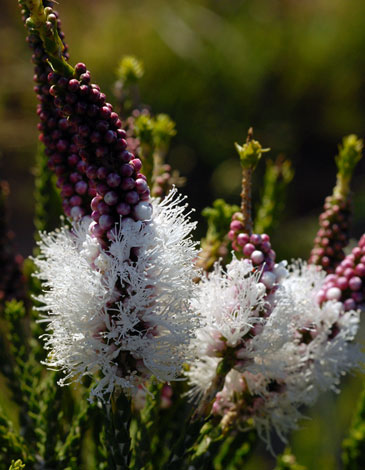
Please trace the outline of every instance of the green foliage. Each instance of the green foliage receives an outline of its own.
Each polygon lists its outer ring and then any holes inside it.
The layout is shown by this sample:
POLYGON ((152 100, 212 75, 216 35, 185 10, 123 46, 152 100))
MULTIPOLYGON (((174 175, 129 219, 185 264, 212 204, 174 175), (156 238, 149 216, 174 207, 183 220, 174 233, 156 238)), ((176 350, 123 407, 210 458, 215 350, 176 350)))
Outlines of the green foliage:
POLYGON ((235 205, 231 205, 227 203, 222 199, 218 199, 213 202, 213 207, 209 207, 205 208, 202 212, 203 218, 204 216, 206 220, 208 225, 206 239, 211 239, 223 241, 223 239, 229 231, 229 227, 232 217, 234 213, 239 211, 239 206, 235 205))
POLYGON ((165 164, 165 158, 169 148, 171 138, 176 135, 175 124, 169 116, 165 114, 160 114, 153 116, 145 109, 133 119, 133 127, 134 137, 139 141, 139 146, 140 156, 143 162, 144 173, 151 187, 151 192, 153 196, 160 197, 167 192, 173 185, 180 186, 184 183, 184 179, 180 177, 178 172, 174 171, 171 174, 171 167, 165 164))
POLYGON ((237 470, 244 467, 255 448, 257 440, 257 433, 253 430, 241 431, 230 429, 229 432, 223 432, 219 424, 214 419, 205 425, 202 429, 193 455, 189 463, 191 470, 237 470))
POLYGON ((154 144, 157 149, 164 149, 168 147, 170 142, 171 138, 176 135, 175 122, 166 114, 159 114, 154 118, 153 127, 153 140, 154 144))
POLYGON ((334 195, 345 197, 348 195, 350 188, 350 183, 354 169, 362 157, 363 145, 363 140, 358 138, 356 135, 352 134, 343 138, 342 145, 340 143, 338 155, 334 158, 338 169, 336 188, 334 190, 334 195))
MULTIPOLYGON (((69 431, 68 431, 67 436, 62 444, 58 449, 55 463, 60 469, 77 470, 80 468, 82 459, 82 446, 86 433, 90 426, 91 418, 96 408, 86 401, 86 397, 83 397, 79 404, 78 409, 79 407, 78 413, 74 414, 69 431)), ((53 431, 57 432, 57 428, 62 418, 62 411, 53 425, 56 429, 53 431)), ((51 450, 50 443, 48 441, 48 450, 51 450)))
POLYGON ((24 319, 26 314, 24 304, 15 300, 5 303, 4 317, 7 321, 7 343, 3 342, 3 348, 1 352, 5 359, 1 363, 1 372, 7 379, 10 388, 12 392, 14 401, 23 408, 26 407, 23 394, 26 385, 26 381, 23 375, 28 354, 24 319))
POLYGON ((55 181, 56 177, 50 170, 47 164, 48 158, 45 154, 43 145, 39 145, 36 155, 36 164, 34 169, 35 183, 34 197, 35 201, 34 223, 36 230, 36 238, 40 237, 37 232, 44 231, 48 232, 54 230, 59 224, 60 217, 62 213, 62 207, 59 193, 56 188, 55 181))
POLYGON ((343 442, 343 448, 342 459, 345 470, 360 470, 365 468, 365 391, 363 391, 361 395, 353 421, 347 438, 343 442))
POLYGON ((221 258, 224 262, 228 262, 229 252, 228 247, 229 241, 227 236, 232 216, 235 212, 239 211, 239 207, 235 205, 231 205, 227 203, 222 199, 218 199, 213 202, 213 207, 208 207, 202 210, 202 214, 206 219, 208 225, 206 235, 201 241, 201 250, 197 264, 205 270, 209 271, 217 260, 221 258))
POLYGON ((257 211, 254 224, 254 231, 257 233, 266 233, 271 234, 274 229, 278 226, 285 207, 287 188, 294 176, 294 171, 290 161, 280 156, 274 161, 266 159, 266 168, 263 183, 262 195, 260 205, 257 211))
POLYGON ((32 458, 27 452, 25 444, 23 440, 17 432, 15 432, 12 423, 8 419, 2 409, 0 409, 0 463, 6 466, 13 460, 11 459, 16 459, 20 457, 26 462, 32 458))
POLYGON ((131 438, 130 434, 131 412, 131 404, 129 399, 121 392, 117 397, 113 396, 110 403, 105 403, 105 412, 106 416, 105 427, 105 432, 108 460, 110 470, 128 470, 131 458, 131 438))
POLYGON ((6 301, 16 298, 24 300, 26 296, 24 287, 24 279, 21 271, 23 262, 22 257, 16 254, 12 241, 13 235, 8 227, 7 206, 7 201, 10 191, 7 182, 0 180, 0 265, 2 268, 0 280, 0 312, 2 312, 6 301))
POLYGON ((140 140, 141 144, 149 146, 155 149, 160 149, 168 147, 170 140, 176 133, 175 124, 169 116, 165 114, 159 114, 155 117, 152 116, 146 113, 142 113, 135 118, 134 127, 136 137, 140 140))
POLYGON ((203 427, 205 423, 205 419, 200 417, 196 419, 192 419, 190 414, 185 420, 182 426, 182 431, 179 438, 171 450, 171 454, 164 470, 183 470, 187 468, 186 463, 193 452, 193 447, 199 438, 202 431, 204 433, 203 427))
POLYGON ((81 462, 81 452, 86 430, 89 425, 88 420, 90 407, 85 398, 84 394, 79 396, 80 405, 75 408, 74 398, 67 389, 63 389, 57 385, 57 375, 53 372, 47 373, 35 357, 36 349, 29 349, 29 343, 31 330, 27 325, 28 320, 23 303, 14 300, 6 304, 4 314, 8 327, 8 343, 2 345, 1 355, 8 360, 0 363, 6 365, 1 371, 7 379, 14 400, 19 407, 19 422, 22 438, 17 435, 4 413, 1 418, 1 444, 9 459, 20 457, 32 470, 35 456, 48 468, 59 470, 77 470, 81 462))
POLYGON ((137 83, 144 75, 144 71, 143 62, 138 59, 134 56, 126 55, 121 60, 118 67, 117 72, 118 79, 122 81, 124 87, 128 87, 137 83))
POLYGON ((242 168, 248 170, 254 170, 262 156, 262 154, 270 151, 270 149, 268 148, 263 149, 261 145, 258 141, 252 139, 250 133, 246 143, 245 142, 242 146, 235 142, 235 147, 239 155, 242 168))
POLYGON ((24 465, 20 459, 19 459, 16 461, 13 460, 10 467, 9 466, 9 470, 20 470, 25 469, 25 463, 24 465))
POLYGON ((188 426, 187 416, 191 416, 192 408, 186 397, 187 387, 186 382, 174 382, 169 385, 152 381, 149 386, 146 396, 146 402, 139 414, 136 409, 133 415, 132 426, 132 445, 133 449, 131 469, 136 470, 143 468, 145 470, 160 470, 165 467, 172 456, 170 454, 175 451, 177 444, 181 440, 184 423, 188 426), (166 403, 164 400, 164 390, 167 386, 170 391, 170 401, 166 403))
POLYGON ((135 120, 134 125, 134 129, 136 137, 138 138, 142 145, 153 146, 153 139, 154 123, 153 119, 149 114, 141 113, 135 120))
POLYGON ((151 470, 156 470, 161 468, 166 459, 166 448, 164 445, 168 439, 168 429, 162 430, 161 415, 161 393, 163 384, 152 381, 148 389, 145 405, 140 413, 136 413, 133 422, 133 457, 131 466, 133 469, 144 468, 151 470), (159 439, 160 435, 164 435, 164 442, 159 439))
POLYGON ((215 470, 237 470, 244 467, 243 466, 247 463, 255 448, 257 441, 257 434, 254 430, 244 432, 234 431, 229 435, 226 438, 223 442, 214 460, 215 470))
POLYGON ((202 428, 200 432, 199 438, 195 447, 195 451, 189 462, 189 467, 193 470, 208 470, 213 467, 213 460, 226 436, 223 435, 217 423, 207 422, 202 428))

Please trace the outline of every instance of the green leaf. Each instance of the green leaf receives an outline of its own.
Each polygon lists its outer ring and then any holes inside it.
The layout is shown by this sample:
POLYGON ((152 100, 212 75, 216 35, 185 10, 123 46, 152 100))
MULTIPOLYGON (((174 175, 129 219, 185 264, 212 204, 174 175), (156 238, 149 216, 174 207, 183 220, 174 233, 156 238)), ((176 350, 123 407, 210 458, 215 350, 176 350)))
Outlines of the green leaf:
POLYGON ((334 191, 334 195, 346 197, 350 190, 350 184, 354 169, 362 157, 363 145, 363 140, 358 138, 356 135, 352 134, 343 138, 342 142, 339 146, 339 150, 338 155, 334 158, 338 169, 337 182, 334 191))
POLYGON ((9 470, 20 470, 25 469, 25 463, 24 465, 20 459, 19 459, 16 461, 12 460, 12 462, 9 468, 9 470))
POLYGON ((8 419, 0 407, 0 462, 9 465, 9 462, 13 459, 19 459, 19 456, 23 461, 28 462, 33 460, 29 454, 28 450, 21 436, 16 433, 13 428, 12 423, 8 419))
POLYGON ((144 75, 144 71, 143 62, 134 56, 130 55, 125 55, 121 60, 118 67, 117 72, 118 78, 122 81, 124 86, 128 87, 129 86, 137 83, 144 75))
POLYGON ((110 470, 127 470, 129 467, 131 456, 131 438, 130 434, 131 412, 131 407, 130 400, 121 392, 118 397, 113 396, 111 402, 104 405, 106 413, 106 420, 105 424, 106 428, 106 443, 108 451, 108 455, 110 470))
POLYGON ((235 147, 238 153, 240 158, 240 162, 243 169, 249 169, 254 170, 263 154, 271 150, 268 148, 263 149, 260 143, 255 140, 251 139, 242 145, 242 146, 235 142, 235 147))
POLYGON ((266 168, 263 182, 263 186, 261 202, 256 214, 254 226, 255 233, 266 233, 271 234, 273 230, 278 224, 285 208, 285 203, 287 191, 287 187, 294 177, 294 172, 290 160, 284 159, 281 155, 274 161, 268 159, 266 162, 266 168))
POLYGON ((343 442, 343 446, 342 459, 345 470, 363 470, 365 467, 365 388, 360 397, 355 415, 347 438, 343 442))

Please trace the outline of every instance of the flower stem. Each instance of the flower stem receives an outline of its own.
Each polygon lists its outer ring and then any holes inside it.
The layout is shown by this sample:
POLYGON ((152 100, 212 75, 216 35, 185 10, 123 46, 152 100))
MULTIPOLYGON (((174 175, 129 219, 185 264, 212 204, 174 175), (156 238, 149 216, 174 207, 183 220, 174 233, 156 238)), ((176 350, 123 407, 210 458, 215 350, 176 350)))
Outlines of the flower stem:
POLYGON ((199 419, 193 420, 189 417, 182 431, 181 436, 172 450, 169 460, 163 470, 184 470, 187 468, 185 462, 190 450, 196 442, 199 436, 203 426, 205 422, 205 418, 200 417, 199 419))
POLYGON ((111 402, 105 405, 106 413, 106 432, 108 452, 108 458, 110 470, 128 470, 131 456, 131 440, 129 431, 131 419, 131 409, 130 400, 122 393, 116 398, 115 393, 112 397, 111 402))
POLYGON ((74 69, 68 64, 63 55, 64 46, 57 30, 57 19, 51 7, 44 8, 42 0, 20 0, 19 2, 21 6, 29 10, 29 16, 26 21, 26 25, 31 31, 33 30, 38 33, 43 43, 46 52, 48 56, 49 63, 54 70, 66 77, 70 77, 74 76, 74 69))
POLYGON ((243 215, 243 220, 244 232, 250 235, 252 234, 252 228, 253 224, 252 219, 252 198, 251 194, 252 176, 253 169, 242 168, 242 180, 241 203, 241 211, 243 215))
POLYGON ((244 233, 251 235, 253 226, 251 211, 251 198, 252 175, 263 153, 267 152, 271 149, 263 149, 261 145, 258 141, 253 140, 253 130, 251 127, 248 131, 247 139, 245 144, 241 146, 235 142, 236 149, 239 155, 242 169, 242 180, 241 203, 241 210, 243 217, 242 223, 244 233))

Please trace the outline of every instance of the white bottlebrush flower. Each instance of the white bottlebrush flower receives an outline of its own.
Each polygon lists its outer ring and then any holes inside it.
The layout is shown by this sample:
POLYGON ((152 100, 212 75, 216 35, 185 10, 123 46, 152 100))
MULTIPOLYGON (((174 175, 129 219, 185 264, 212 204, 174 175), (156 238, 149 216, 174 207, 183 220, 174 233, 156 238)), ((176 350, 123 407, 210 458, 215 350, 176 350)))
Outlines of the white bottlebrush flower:
POLYGON ((250 260, 238 260, 234 258, 228 266, 226 271, 216 263, 214 271, 202 279, 198 287, 197 296, 191 300, 192 309, 202 316, 202 327, 198 330, 196 344, 201 359, 202 355, 215 356, 226 347, 236 347, 244 337, 256 323, 261 321, 260 317, 265 310, 266 303, 264 298, 265 294, 265 285, 259 282, 260 272, 254 270, 250 260))
POLYGON ((190 308, 189 301, 194 294, 195 286, 193 280, 197 274, 194 268, 194 260, 197 255, 195 244, 191 239, 191 232, 195 226, 186 213, 186 205, 181 204, 183 198, 173 190, 163 202, 153 201, 153 216, 147 223, 124 218, 105 252, 90 234, 90 224, 85 221, 71 229, 65 227, 51 234, 42 234, 40 244, 40 255, 34 260, 39 272, 35 275, 43 281, 44 293, 37 299, 44 305, 38 309, 45 313, 42 320, 48 323, 44 346, 49 350, 47 362, 48 366, 65 371, 65 378, 60 381, 60 385, 80 379, 84 375, 101 371, 101 377, 91 394, 102 398, 108 396, 116 386, 121 386, 127 392, 135 391, 141 381, 151 374, 164 381, 172 380, 179 375, 182 363, 186 360, 190 342, 198 323, 197 316, 190 308))
POLYGON ((353 311, 345 312, 341 302, 329 301, 320 306, 315 298, 323 282, 324 276, 315 266, 309 266, 305 263, 298 263, 290 267, 290 273, 282 282, 272 298, 272 309, 270 316, 266 319, 261 332, 252 338, 247 345, 246 371, 262 374, 272 381, 285 382, 287 388, 293 387, 292 400, 308 405, 313 403, 320 392, 329 389, 336 390, 341 376, 358 364, 361 357, 358 346, 352 342, 357 332, 359 321, 358 312, 353 311))
POLYGON ((345 311, 342 303, 335 301, 329 301, 319 306, 317 299, 317 294, 323 284, 324 276, 323 272, 318 272, 318 267, 312 266, 305 263, 297 264, 291 267, 289 276, 283 280, 281 289, 277 292, 277 303, 271 315, 291 317, 291 328, 297 332, 296 337, 290 339, 282 348, 282 361, 287 372, 286 382, 293 381, 293 386, 297 389, 293 393, 293 399, 295 394, 299 400, 308 405, 313 403, 320 392, 331 389, 336 391, 341 376, 358 365, 363 357, 357 345, 353 343, 359 324, 359 312, 353 311, 345 311), (299 387, 303 389, 299 395, 299 387))
MULTIPOLYGON (((318 292, 322 286, 325 275, 315 267, 299 261, 290 266, 288 276, 282 278, 275 292, 270 295, 270 312, 262 320, 260 327, 246 336, 244 346, 239 350, 237 355, 241 362, 234 365, 237 370, 231 370, 226 378, 223 390, 218 393, 213 408, 214 412, 222 415, 222 422, 225 426, 234 419, 236 425, 245 425, 248 418, 252 418, 257 431, 270 448, 271 444, 270 437, 273 428, 284 442, 286 435, 297 426, 301 414, 299 410, 303 405, 312 405, 320 393, 327 390, 337 391, 340 378, 348 371, 359 366, 364 357, 359 348, 353 341, 357 331, 359 322, 358 311, 345 311, 342 303, 334 301, 326 302, 320 306, 316 300, 318 292)), ((201 358, 192 366, 189 378, 192 384, 203 391, 209 388, 209 378, 213 377, 219 361, 216 357, 213 363, 201 358), (199 375, 204 375, 205 379, 199 379, 199 375)), ((229 304, 229 299, 221 300, 221 305, 229 304)), ((232 296, 228 289, 225 293, 232 296)))

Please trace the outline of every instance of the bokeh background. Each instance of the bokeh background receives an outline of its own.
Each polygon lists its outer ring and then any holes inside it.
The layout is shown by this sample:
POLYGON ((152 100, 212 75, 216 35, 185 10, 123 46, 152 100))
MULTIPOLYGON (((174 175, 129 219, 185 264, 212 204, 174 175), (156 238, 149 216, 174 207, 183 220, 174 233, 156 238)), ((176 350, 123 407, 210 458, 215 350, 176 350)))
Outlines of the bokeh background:
MULTIPOLYGON (((284 154, 292 160, 296 173, 290 188, 286 209, 273 241, 279 257, 308 257, 324 197, 332 191, 336 172, 333 157, 343 136, 354 132, 363 138, 365 131, 365 2, 361 0, 59 0, 58 8, 73 62, 84 61, 92 72, 94 82, 99 83, 113 103, 112 90, 118 62, 124 54, 133 54, 144 62, 146 73, 140 85, 142 101, 151 106, 154 113, 168 113, 176 123, 178 133, 172 143, 167 161, 189 179, 184 191, 199 217, 201 209, 220 196, 232 203, 239 203, 240 169, 233 142, 243 142, 249 126, 254 126, 255 135, 263 145, 272 148, 271 157, 284 154)), ((17 248, 25 256, 30 255, 33 245, 32 237, 33 185, 32 169, 37 143, 37 137, 32 65, 16 0, 0 0, 0 177, 8 180, 11 186, 10 209, 10 226, 15 231, 17 248)), ((362 383, 361 376, 347 379, 342 395, 327 394, 313 410, 308 410, 313 420, 301 422, 301 429, 292 435, 293 448, 300 462, 312 469, 330 470, 340 468, 341 441, 346 433, 362 383)), ((365 160, 358 165, 353 181, 354 197, 354 219, 352 235, 355 240, 365 231, 365 160)), ((261 450, 247 468, 264 470, 274 467, 271 459, 261 450)), ((254 198, 259 199, 264 166, 262 162, 255 175, 254 198)), ((198 228, 201 236, 206 228, 202 220, 198 228)))

